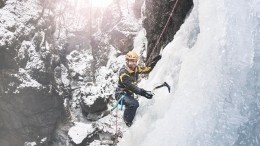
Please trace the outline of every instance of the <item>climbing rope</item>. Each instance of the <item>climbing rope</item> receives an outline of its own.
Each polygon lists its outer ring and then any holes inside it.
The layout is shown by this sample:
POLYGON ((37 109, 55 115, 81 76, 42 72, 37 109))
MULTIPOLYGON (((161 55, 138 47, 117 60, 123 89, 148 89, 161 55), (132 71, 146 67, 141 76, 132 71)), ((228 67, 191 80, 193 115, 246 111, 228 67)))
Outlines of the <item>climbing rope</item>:
POLYGON ((118 121, 117 123, 118 119, 118 108, 116 111, 116 127, 115 138, 114 145, 117 146, 118 140, 118 121))
POLYGON ((176 0, 176 1, 172 10, 165 25, 156 43, 150 54, 151 54, 147 60, 151 59, 150 58, 150 57, 159 43, 161 38, 164 33, 166 29, 166 27, 167 27, 171 17, 172 17, 174 11, 178 2, 178 0, 176 0))
POLYGON ((115 109, 116 109, 117 107, 116 114, 116 127, 115 138, 114 145, 116 146, 118 142, 118 107, 117 109, 118 105, 121 104, 121 111, 123 108, 123 100, 125 96, 124 93, 114 106, 111 110, 111 112, 115 109))

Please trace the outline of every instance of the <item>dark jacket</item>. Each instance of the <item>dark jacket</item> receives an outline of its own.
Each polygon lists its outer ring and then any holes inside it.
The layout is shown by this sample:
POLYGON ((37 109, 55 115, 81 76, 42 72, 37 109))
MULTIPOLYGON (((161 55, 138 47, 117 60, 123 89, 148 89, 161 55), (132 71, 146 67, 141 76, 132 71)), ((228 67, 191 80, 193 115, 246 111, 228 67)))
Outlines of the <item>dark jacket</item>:
POLYGON ((138 77, 140 73, 144 74, 148 73, 153 69, 150 67, 143 67, 137 66, 135 70, 136 71, 131 70, 127 67, 124 64, 119 71, 119 74, 118 87, 116 92, 125 92, 131 95, 131 94, 135 93, 140 95, 141 90, 142 89, 136 86, 138 79, 138 77))

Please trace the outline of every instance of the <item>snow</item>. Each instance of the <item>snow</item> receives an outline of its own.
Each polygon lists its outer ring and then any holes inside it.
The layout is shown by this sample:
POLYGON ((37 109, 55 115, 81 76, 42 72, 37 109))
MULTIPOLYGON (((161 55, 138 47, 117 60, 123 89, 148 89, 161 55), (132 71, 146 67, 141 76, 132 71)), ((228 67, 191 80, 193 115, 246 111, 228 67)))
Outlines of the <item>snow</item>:
POLYGON ((37 145, 36 142, 26 142, 25 141, 24 146, 36 146, 37 145))
MULTIPOLYGON (((109 55, 109 59, 107 64, 107 68, 111 70, 115 73, 117 73, 120 67, 123 67, 121 66, 125 63, 125 59, 124 55, 119 55, 121 56, 116 57, 117 51, 116 52, 115 48, 111 48, 110 54, 109 55)), ((112 77, 116 77, 115 81, 116 79, 117 81, 117 76, 114 76, 112 77)))
POLYGON ((88 136, 92 134, 95 130, 92 126, 92 124, 87 124, 79 122, 75 122, 75 126, 71 127, 68 133, 69 136, 75 144, 79 144, 88 136))
POLYGON ((33 18, 37 18, 41 9, 37 3, 37 0, 29 0, 25 2, 21 2, 14 0, 8 0, 6 3, 5 8, 4 6, 1 10, 0 8, 0 18, 1 28, 6 28, 6 29, 14 27, 18 28, 22 26, 24 27, 28 27, 29 26, 24 26, 24 23, 29 21, 29 20, 33 18))
MULTIPOLYGON (((121 30, 119 31, 122 32, 127 35, 134 34, 136 34, 141 28, 141 22, 136 19, 134 13, 134 5, 135 1, 133 0, 123 0, 119 1, 120 5, 120 9, 121 11, 122 17, 120 21, 113 29, 121 30)), ((111 11, 114 13, 111 15, 119 15, 119 13, 115 11, 111 11)))
POLYGON ((2 25, 1 27, 6 28, 14 26, 16 23, 16 15, 15 15, 9 11, 8 11, 4 9, 0 9, 0 19, 1 17, 0 21, 2 25))
POLYGON ((26 87, 31 87, 39 89, 43 87, 40 83, 33 79, 31 78, 33 77, 29 76, 28 72, 25 70, 21 68, 19 68, 19 71, 18 75, 14 75, 18 77, 21 82, 22 80, 22 83, 18 86, 16 91, 14 92, 17 93, 20 91, 18 90, 26 87))
POLYGON ((195 0, 193 10, 174 38, 172 42, 166 46, 162 53, 162 58, 156 66, 149 76, 148 80, 142 81, 140 86, 147 90, 152 88, 155 84, 167 81, 172 88, 171 94, 165 89, 156 90, 154 98, 151 100, 142 99, 133 125, 125 135, 119 145, 126 146, 130 146, 134 145, 138 146, 173 145, 181 145, 185 146, 196 145, 237 145, 241 144, 250 145, 260 145, 259 140, 259 131, 255 133, 255 128, 260 126, 252 126, 251 122, 255 123, 260 122, 257 113, 259 114, 259 108, 249 108, 253 105, 259 105, 257 90, 259 87, 259 56, 259 32, 260 28, 259 11, 256 5, 259 5, 259 1, 254 0, 248 1, 241 0, 219 1, 209 1, 195 0))
POLYGON ((145 49, 147 49, 143 47, 147 46, 148 41, 147 43, 146 32, 144 28, 140 30, 134 40, 134 48, 133 50, 137 52, 137 53, 142 55, 142 57, 145 57, 146 54, 145 49))
POLYGON ((61 80, 62 82, 66 87, 70 85, 70 80, 68 78, 69 74, 68 76, 68 71, 66 67, 62 64, 61 67, 61 80))
POLYGON ((41 60, 41 56, 37 51, 36 53, 35 47, 35 45, 34 47, 31 43, 30 45, 31 42, 29 42, 29 45, 25 53, 29 56, 29 60, 26 65, 25 69, 36 69, 40 71, 44 71, 45 69, 44 63, 42 59, 41 60))
POLYGON ((47 138, 48 137, 45 137, 41 139, 40 143, 46 142, 47 138))
POLYGON ((86 69, 90 69, 91 65, 91 61, 93 60, 93 57, 90 52, 86 50, 80 51, 75 50, 71 52, 67 57, 67 59, 68 59, 70 63, 69 64, 70 68, 73 68, 75 72, 76 72, 83 76, 86 75, 86 69))
POLYGON ((14 38, 14 34, 13 33, 8 31, 7 29, 0 27, 0 36, 4 37, 0 40, 0 45, 3 46, 7 43, 5 42, 12 42, 10 41, 14 38))
POLYGON ((102 143, 98 140, 94 140, 89 146, 100 146, 101 144, 102 143))
POLYGON ((98 99, 99 95, 90 95, 86 98, 84 98, 84 103, 86 103, 86 105, 91 106, 93 103, 94 105, 94 102, 98 99))

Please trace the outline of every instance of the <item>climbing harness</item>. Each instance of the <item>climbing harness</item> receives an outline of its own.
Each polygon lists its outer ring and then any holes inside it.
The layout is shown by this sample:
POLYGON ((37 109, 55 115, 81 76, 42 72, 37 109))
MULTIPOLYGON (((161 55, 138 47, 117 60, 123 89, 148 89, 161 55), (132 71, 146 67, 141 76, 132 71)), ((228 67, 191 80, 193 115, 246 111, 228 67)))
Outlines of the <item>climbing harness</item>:
POLYGON ((121 111, 123 108, 123 100, 125 96, 125 95, 124 93, 121 97, 113 107, 111 110, 111 112, 118 107, 119 104, 121 104, 121 111))

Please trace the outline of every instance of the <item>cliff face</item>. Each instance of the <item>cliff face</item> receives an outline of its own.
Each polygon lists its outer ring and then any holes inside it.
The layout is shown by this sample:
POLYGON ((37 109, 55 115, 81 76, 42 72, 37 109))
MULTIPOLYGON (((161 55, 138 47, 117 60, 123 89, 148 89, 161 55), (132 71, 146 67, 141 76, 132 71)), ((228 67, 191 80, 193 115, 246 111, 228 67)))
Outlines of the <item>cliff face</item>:
MULTIPOLYGON (((152 53, 152 49, 164 26, 175 2, 170 0, 158 1, 135 0, 129 1, 114 0, 112 4, 106 8, 93 8, 88 5, 90 1, 85 1, 87 6, 80 8, 66 2, 58 0, 53 1, 49 0, 29 0, 25 1, 7 0, 0 0, 0 119, 0 145, 23 145, 27 142, 35 142, 39 144, 41 140, 46 142, 51 141, 53 145, 63 145, 69 141, 67 134, 72 122, 80 122, 88 120, 98 124, 98 120, 104 116, 102 112, 114 103, 113 92, 117 82, 117 71, 124 62, 123 54, 134 48, 134 40, 142 28, 141 26, 142 18, 141 8, 145 10, 143 14, 145 17, 143 24, 146 30, 146 35, 148 42, 148 58, 159 53, 159 48, 165 45, 172 40, 174 35, 179 28, 192 5, 192 0, 179 1, 173 15, 157 48, 152 53), (65 117, 64 112, 63 99, 66 98, 66 116, 71 116, 71 121, 67 121, 66 126, 62 127, 62 124, 57 124, 60 119, 65 117), (90 106, 88 100, 95 101, 90 106), (145 2, 145 7, 142 7, 145 2), (53 134, 54 129, 56 134, 53 134)), ((140 42, 142 44, 140 49, 144 49, 145 42, 140 42)), ((108 124, 103 121, 100 127, 108 124)), ((107 132, 100 130, 99 135, 107 132)), ((110 131, 109 135, 114 135, 110 131)))
POLYGON ((148 41, 147 52, 147 56, 146 64, 150 64, 152 58, 153 58, 160 53, 161 48, 164 48, 173 38, 175 34, 183 23, 185 19, 186 16, 191 9, 193 5, 193 1, 191 0, 162 0, 158 1, 154 0, 145 0, 145 6, 144 15, 145 19, 143 21, 143 26, 146 30, 146 36, 148 41), (175 4, 176 6, 165 30, 157 46, 155 47, 156 43, 159 38, 174 7, 175 4))
POLYGON ((50 137, 55 127, 57 122, 63 113, 62 98, 56 89, 57 85, 54 79, 54 69, 59 63, 59 58, 55 50, 53 35, 55 29, 55 25, 53 15, 47 14, 43 7, 43 3, 34 0, 22 1, 10 1, 12 0, 6 2, 4 6, 0 10, 0 83, 0 139, 1 145, 23 145, 27 141, 33 141, 40 140, 45 137, 50 137))

